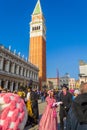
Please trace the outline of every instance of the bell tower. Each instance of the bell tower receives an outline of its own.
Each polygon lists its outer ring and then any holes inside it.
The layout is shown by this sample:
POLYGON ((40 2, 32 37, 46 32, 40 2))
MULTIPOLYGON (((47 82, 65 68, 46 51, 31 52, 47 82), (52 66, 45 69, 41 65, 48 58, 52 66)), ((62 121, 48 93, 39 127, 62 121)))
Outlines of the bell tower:
POLYGON ((29 56, 29 60, 32 64, 36 65, 39 69, 39 82, 40 90, 44 82, 46 82, 46 31, 45 20, 43 15, 41 6, 40 1, 41 0, 38 0, 35 7, 33 12, 32 17, 30 24, 30 43, 29 56))

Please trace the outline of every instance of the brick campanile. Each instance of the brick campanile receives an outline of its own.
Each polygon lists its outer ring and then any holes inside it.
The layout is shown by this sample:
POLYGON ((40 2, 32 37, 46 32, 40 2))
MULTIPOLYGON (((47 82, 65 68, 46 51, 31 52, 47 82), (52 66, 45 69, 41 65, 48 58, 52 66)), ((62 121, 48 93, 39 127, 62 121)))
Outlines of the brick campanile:
POLYGON ((44 82, 45 84, 46 80, 46 30, 45 21, 42 11, 41 7, 40 0, 38 0, 32 15, 32 19, 30 23, 30 45, 29 56, 29 60, 30 62, 38 67, 39 67, 39 84, 40 90, 41 88, 44 82))

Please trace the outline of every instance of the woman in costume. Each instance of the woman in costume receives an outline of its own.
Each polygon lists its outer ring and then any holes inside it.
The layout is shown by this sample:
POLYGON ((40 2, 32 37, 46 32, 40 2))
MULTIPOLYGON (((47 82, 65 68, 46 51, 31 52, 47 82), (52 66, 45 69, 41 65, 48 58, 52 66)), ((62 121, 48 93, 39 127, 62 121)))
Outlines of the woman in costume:
POLYGON ((58 103, 56 103, 56 100, 54 98, 54 94, 53 90, 49 90, 48 93, 48 95, 46 99, 47 105, 45 110, 40 121, 39 126, 39 130, 58 130, 57 119, 57 114, 56 110, 57 106, 62 102, 58 103))

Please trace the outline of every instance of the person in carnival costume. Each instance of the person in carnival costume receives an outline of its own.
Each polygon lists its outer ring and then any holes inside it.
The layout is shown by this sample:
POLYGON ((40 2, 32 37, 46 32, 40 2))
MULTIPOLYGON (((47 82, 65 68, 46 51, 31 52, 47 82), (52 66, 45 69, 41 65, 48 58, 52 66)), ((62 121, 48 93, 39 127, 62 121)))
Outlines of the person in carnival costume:
POLYGON ((27 103, 28 117, 28 124, 31 124, 32 126, 37 124, 38 122, 39 116, 38 103, 38 97, 36 93, 32 90, 32 81, 33 83, 32 79, 29 84, 29 86, 27 96, 27 103))
POLYGON ((56 109, 58 105, 62 103, 63 102, 56 102, 55 97, 54 99, 54 94, 53 90, 49 90, 48 92, 48 96, 46 98, 47 105, 41 119, 39 125, 39 130, 58 130, 57 119, 57 114, 56 109))

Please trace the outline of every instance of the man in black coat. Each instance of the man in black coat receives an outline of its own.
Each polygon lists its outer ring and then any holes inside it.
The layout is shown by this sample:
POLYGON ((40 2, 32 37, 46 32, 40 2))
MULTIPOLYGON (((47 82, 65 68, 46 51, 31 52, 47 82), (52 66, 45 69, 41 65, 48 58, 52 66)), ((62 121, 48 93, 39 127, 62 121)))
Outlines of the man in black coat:
POLYGON ((60 95, 60 100, 62 103, 60 106, 60 110, 59 114, 60 118, 60 130, 64 130, 64 117, 67 117, 67 114, 71 106, 72 100, 72 95, 73 94, 69 93, 67 85, 64 84, 62 87, 62 91, 60 95))
POLYGON ((81 94, 75 98, 75 100, 73 102, 68 114, 66 124, 66 130, 87 130, 87 83, 83 83, 85 84, 82 84, 81 89, 81 94))

